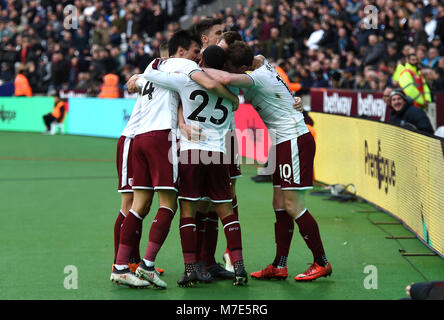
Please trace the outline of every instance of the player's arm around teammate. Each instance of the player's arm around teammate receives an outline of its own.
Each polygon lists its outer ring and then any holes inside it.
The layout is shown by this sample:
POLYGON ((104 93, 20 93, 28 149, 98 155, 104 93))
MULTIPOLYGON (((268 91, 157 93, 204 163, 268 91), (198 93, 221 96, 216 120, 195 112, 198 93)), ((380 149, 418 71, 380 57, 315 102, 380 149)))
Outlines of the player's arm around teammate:
POLYGON ((303 116, 292 111, 289 107, 292 95, 289 89, 270 64, 261 56, 253 58, 253 53, 251 49, 246 43, 237 41, 227 49, 227 72, 207 70, 211 77, 219 80, 224 84, 246 88, 245 97, 253 104, 270 131, 271 128, 278 134, 275 149, 275 163, 276 167, 273 177, 274 186, 273 203, 276 216, 275 231, 277 247, 275 261, 265 269, 251 274, 254 278, 285 278, 289 275, 286 270, 286 262, 292 237, 288 231, 293 229, 294 221, 298 226, 300 232, 313 255, 314 261, 310 268, 305 272, 296 276, 294 280, 301 281, 313 280, 321 276, 328 276, 332 273, 331 264, 327 261, 316 221, 305 207, 305 190, 312 188, 313 164, 315 152, 315 142, 303 120, 303 116), (248 70, 253 70, 249 75, 243 73, 248 70))

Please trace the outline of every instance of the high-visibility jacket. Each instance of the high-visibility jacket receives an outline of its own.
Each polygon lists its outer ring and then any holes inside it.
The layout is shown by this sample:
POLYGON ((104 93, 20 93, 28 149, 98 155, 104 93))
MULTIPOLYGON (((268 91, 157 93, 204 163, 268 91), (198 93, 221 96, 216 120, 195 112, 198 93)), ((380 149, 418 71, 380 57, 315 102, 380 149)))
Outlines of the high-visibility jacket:
POLYGON ((53 109, 52 114, 53 117, 57 119, 59 123, 62 123, 66 113, 65 103, 62 101, 61 101, 57 103, 53 109))
POLYGON ((119 77, 115 74, 109 73, 111 74, 106 74, 103 78, 103 83, 101 89, 101 91, 98 96, 100 98, 118 98, 119 96, 119 85, 118 87, 119 81, 119 77))
POLYGON ((301 88, 301 87, 300 83, 292 83, 289 78, 285 71, 281 68, 282 67, 277 66, 275 68, 277 72, 282 79, 287 85, 290 91, 295 92, 300 90, 301 88))
POLYGON ((400 74, 398 83, 400 88, 403 90, 404 94, 412 99, 414 103, 414 106, 424 108, 427 103, 431 102, 431 93, 429 88, 424 78, 419 70, 413 65, 406 63, 400 74))
POLYGON ((405 65, 401 63, 399 64, 398 64, 392 76, 392 79, 395 84, 398 84, 400 75, 405 66, 403 66, 405 65))
POLYGON ((32 96, 32 89, 26 76, 22 74, 18 73, 14 81, 14 95, 17 96, 24 96, 28 97, 32 96))

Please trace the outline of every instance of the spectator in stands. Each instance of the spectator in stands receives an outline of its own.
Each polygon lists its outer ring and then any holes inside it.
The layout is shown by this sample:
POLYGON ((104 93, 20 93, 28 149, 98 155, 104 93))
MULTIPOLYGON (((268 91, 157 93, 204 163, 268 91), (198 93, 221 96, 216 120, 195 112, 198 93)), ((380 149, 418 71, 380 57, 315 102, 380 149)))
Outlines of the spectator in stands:
POLYGON ((279 18, 278 25, 279 33, 284 40, 285 41, 292 41, 293 37, 293 27, 290 21, 289 20, 287 15, 283 14, 281 14, 279 18))
POLYGON ((424 29, 428 36, 427 40, 428 40, 429 43, 432 42, 433 38, 435 37, 435 33, 437 26, 437 22, 432 11, 430 10, 425 14, 424 19, 425 23, 424 25, 424 29))
POLYGON ((353 68, 348 68, 344 70, 342 74, 343 74, 339 82, 339 88, 344 89, 354 89, 355 79, 355 72, 353 68))
POLYGON ((368 90, 370 89, 370 85, 369 84, 364 77, 363 73, 361 72, 357 72, 355 77, 355 81, 354 88, 352 89, 359 90, 368 90))
POLYGON ((20 64, 19 68, 18 66, 18 71, 14 81, 14 95, 17 96, 22 96, 31 97, 33 94, 32 89, 29 83, 29 81, 27 77, 27 72, 26 67, 22 64, 20 64))
POLYGON ((284 39, 279 37, 279 30, 277 27, 273 27, 270 31, 270 38, 262 43, 263 51, 263 55, 270 59, 272 61, 276 61, 281 59, 288 58, 287 57, 284 52, 284 39))
POLYGON ((319 46, 324 49, 331 49, 335 47, 336 37, 336 33, 328 21, 323 20, 321 23, 321 28, 324 32, 323 31, 322 37, 317 44, 319 46))
POLYGON ((411 36, 408 38, 411 38, 410 43, 415 47, 420 46, 418 45, 423 45, 427 46, 428 44, 428 36, 424 29, 423 23, 421 19, 416 17, 413 21, 412 29, 410 32, 411 36))
POLYGON ((385 103, 387 107, 391 108, 390 95, 392 93, 393 89, 392 87, 386 87, 383 92, 383 100, 385 103))
POLYGON ((0 83, 1 81, 8 82, 12 82, 14 79, 14 73, 9 64, 5 62, 2 62, 0 68, 0 83))
POLYGON ((401 57, 401 55, 399 52, 396 42, 390 42, 387 44, 386 51, 385 61, 388 65, 389 63, 393 63, 397 64, 401 57))
POLYGON ((432 70, 434 79, 431 90, 433 91, 431 92, 444 92, 444 69, 438 68, 434 70, 432 70))
POLYGON ((52 56, 51 73, 51 81, 53 86, 56 90, 60 90, 67 82, 68 84, 68 78, 69 74, 68 73, 69 65, 67 61, 65 59, 62 53, 58 51, 59 52, 55 52, 52 56))
MULTIPOLYGON (((404 59, 410 45, 427 51, 424 61, 427 67, 438 68, 439 56, 444 56, 444 46, 440 39, 444 36, 444 5, 431 0, 426 7, 420 3, 383 1, 370 2, 333 0, 308 4, 302 1, 261 1, 260 5, 255 5, 253 0, 249 0, 246 5, 239 4, 210 14, 222 19, 221 25, 228 29, 239 30, 241 37, 252 46, 256 54, 263 53, 271 60, 296 58, 297 64, 291 63, 288 75, 308 84, 316 81, 315 85, 324 85, 318 81, 334 82, 341 87, 350 87, 350 72, 341 72, 339 81, 333 66, 339 54, 341 63, 340 70, 349 69, 358 74, 364 74, 364 67, 371 64, 378 71, 385 66, 393 73, 402 57, 398 51, 405 46, 404 59), (367 4, 376 4, 379 11, 379 30, 368 29, 363 22, 364 15, 363 8, 367 4), (304 64, 308 66, 317 59, 320 63, 324 75, 319 79, 313 74, 311 78, 297 65, 304 64), (280 31, 271 48, 259 47, 259 42, 270 38, 274 27, 280 31), (374 47, 372 39, 379 35, 380 39, 374 47), (384 51, 384 56, 378 53, 384 51)), ((60 63, 52 60, 61 52, 68 71, 74 56, 78 57, 79 74, 91 70, 91 80, 97 87, 101 82, 102 72, 109 71, 108 64, 100 56, 104 48, 116 64, 119 78, 125 79, 127 73, 131 73, 144 68, 139 43, 143 43, 145 54, 149 55, 148 61, 158 56, 160 44, 166 40, 180 27, 178 19, 185 11, 185 1, 177 0, 138 2, 133 0, 74 1, 79 13, 78 29, 64 30, 64 2, 44 1, 6 1, 1 2, 0 21, 0 62, 5 63, 0 79, 4 81, 11 77, 9 71, 16 75, 15 64, 34 62, 36 74, 40 75, 42 91, 68 86, 68 79, 60 81, 61 75, 55 67, 60 63), (137 55, 141 63, 134 63, 137 55), (129 70, 122 67, 129 62, 129 70), (158 38, 158 34, 164 35, 162 40, 158 38)), ((358 75, 357 88, 384 88, 385 79, 361 81, 358 75)), ((196 15, 195 7, 191 5, 190 19, 194 15, 192 23, 196 25, 202 17, 196 15)), ((431 90, 441 90, 440 80, 435 78, 431 90)), ((429 76, 437 77, 442 74, 439 68, 429 76)), ((206 4, 213 0, 204 0, 206 4)))
POLYGON ((334 51, 344 57, 346 56, 346 51, 350 51, 353 49, 353 45, 348 36, 346 28, 342 27, 338 29, 338 37, 335 44, 334 51))
POLYGON ((438 48, 434 47, 430 47, 428 51, 427 57, 425 57, 422 61, 422 65, 426 67, 432 68, 432 69, 436 66, 439 59, 440 58, 438 48))
POLYGON ((271 32, 272 28, 278 27, 277 26, 275 22, 275 19, 273 15, 269 14, 264 16, 264 20, 262 24, 261 24, 259 36, 259 41, 266 41, 271 38, 271 32))
POLYGON ((428 117, 424 110, 414 107, 409 98, 405 96, 401 90, 393 90, 390 95, 390 102, 392 109, 390 117, 390 123, 398 125, 405 127, 409 129, 413 129, 424 132, 429 134, 433 134, 434 130, 428 117))
POLYGON ((375 66, 382 60, 383 60, 385 54, 385 50, 384 46, 380 41, 379 43, 378 37, 374 34, 372 34, 368 36, 368 46, 365 51, 366 52, 363 58, 363 65, 365 66, 372 65, 370 66, 375 66))
POLYGON ((310 49, 319 49, 319 45, 318 44, 321 39, 322 39, 324 32, 324 31, 321 27, 321 26, 320 22, 316 20, 316 21, 313 22, 313 31, 308 38, 305 43, 305 46, 310 49))

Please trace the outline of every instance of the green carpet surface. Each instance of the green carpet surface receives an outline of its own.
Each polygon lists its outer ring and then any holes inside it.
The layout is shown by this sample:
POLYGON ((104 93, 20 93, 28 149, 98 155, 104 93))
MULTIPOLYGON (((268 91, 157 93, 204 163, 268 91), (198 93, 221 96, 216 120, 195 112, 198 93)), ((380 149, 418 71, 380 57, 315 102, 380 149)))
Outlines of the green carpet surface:
MULTIPOLYGON (((250 279, 246 287, 234 287, 230 281, 218 281, 208 284, 199 284, 193 288, 179 288, 176 283, 184 269, 178 229, 179 212, 175 217, 168 237, 157 258, 156 265, 166 270, 163 279, 169 286, 167 290, 145 289, 132 289, 114 285, 109 279, 113 257, 113 227, 120 208, 120 195, 117 191, 117 179, 115 156, 117 139, 5 132, 0 132, 0 198, 2 206, 0 213, 0 240, 1 244, 0 275, 0 300, 115 300, 332 300, 395 300, 405 297, 405 286, 413 282, 444 280, 444 260, 437 256, 402 256, 400 250, 412 253, 432 253, 417 239, 388 240, 387 235, 408 236, 413 234, 400 224, 375 225, 371 222, 397 222, 394 218, 377 210, 363 201, 347 202, 331 201, 329 195, 314 195, 307 193, 307 206, 318 223, 327 256, 333 267, 333 276, 306 283, 296 283, 293 277, 306 270, 312 261, 312 256, 300 235, 296 226, 288 262, 289 278, 283 281, 261 281, 250 279)), ((238 180, 237 189, 244 255, 247 272, 257 271, 271 263, 275 254, 274 231, 274 214, 272 206, 272 183, 255 183, 249 178, 256 175, 256 167, 244 165, 242 169, 243 177, 238 180)), ((158 206, 157 196, 145 221, 140 249, 143 256, 147 245, 149 228, 158 206)), ((226 243, 224 235, 220 226, 216 259, 221 262, 226 243)))

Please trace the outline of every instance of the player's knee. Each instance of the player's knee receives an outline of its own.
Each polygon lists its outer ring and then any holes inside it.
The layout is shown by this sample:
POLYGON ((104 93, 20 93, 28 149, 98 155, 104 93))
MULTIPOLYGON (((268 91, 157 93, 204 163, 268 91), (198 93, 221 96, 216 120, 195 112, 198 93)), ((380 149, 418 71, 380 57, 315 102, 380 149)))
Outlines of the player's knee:
POLYGON ((177 194, 173 191, 160 191, 158 192, 159 200, 159 206, 164 207, 170 208, 174 212, 176 212, 178 207, 177 202, 177 194))
POLYGON ((192 201, 186 200, 180 200, 180 218, 191 218, 195 216, 194 209, 197 204, 192 201))
POLYGON ((217 214, 220 219, 223 219, 232 214, 233 214, 232 203, 230 202, 225 202, 221 203, 213 204, 215 210, 217 214))
POLYGON ((284 201, 283 203, 282 199, 278 199, 274 198, 272 202, 273 207, 276 211, 276 209, 280 209, 284 208, 284 201))
POLYGON ((208 212, 210 208, 210 204, 212 204, 208 201, 198 201, 197 207, 197 211, 198 211, 202 213, 206 213, 208 212))
POLYGON ((131 209, 133 201, 133 194, 129 192, 127 193, 122 193, 121 210, 126 214, 131 209))
POLYGON ((305 205, 303 197, 303 195, 299 194, 296 191, 294 194, 290 195, 286 195, 284 198, 284 207, 290 216, 295 217, 303 210, 305 209, 305 205))

